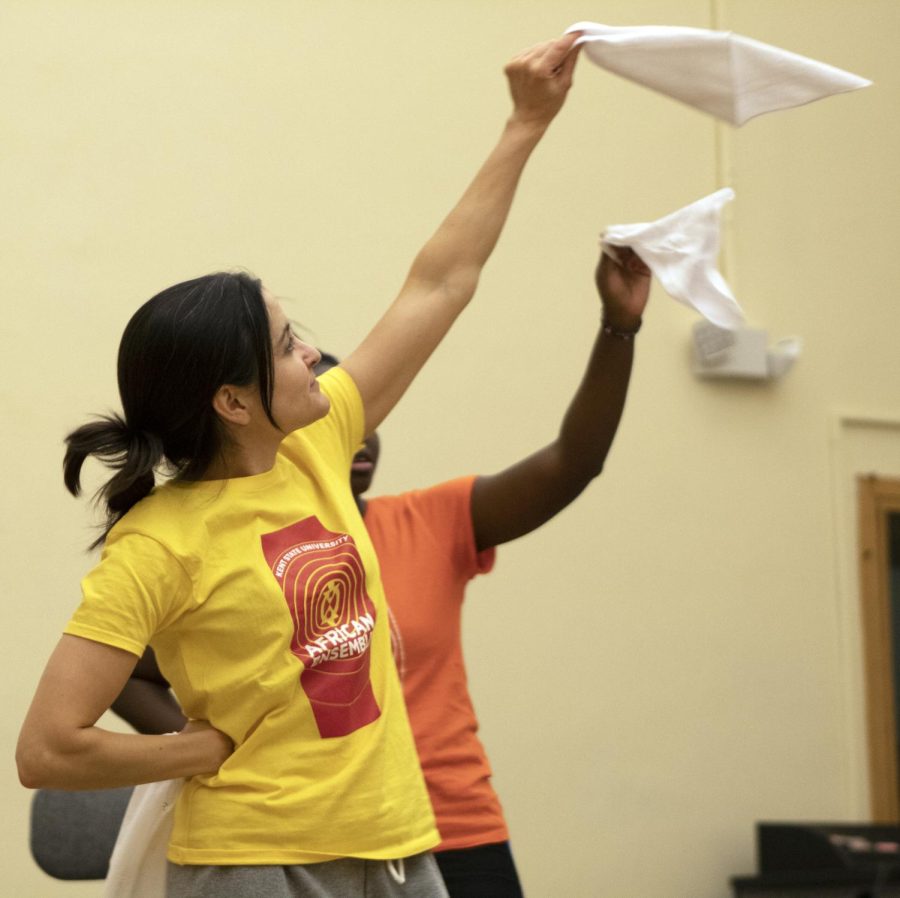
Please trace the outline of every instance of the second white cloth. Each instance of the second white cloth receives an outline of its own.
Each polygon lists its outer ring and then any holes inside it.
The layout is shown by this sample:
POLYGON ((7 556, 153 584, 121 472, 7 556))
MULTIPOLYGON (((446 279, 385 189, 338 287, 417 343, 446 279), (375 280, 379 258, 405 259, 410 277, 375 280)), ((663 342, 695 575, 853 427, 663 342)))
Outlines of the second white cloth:
POLYGON ((717 266, 720 243, 721 209, 736 196, 731 188, 724 188, 653 222, 609 226, 601 236, 601 245, 604 251, 616 259, 616 247, 631 247, 649 268, 670 296, 700 312, 708 320, 721 328, 736 329, 744 323, 744 314, 717 266))

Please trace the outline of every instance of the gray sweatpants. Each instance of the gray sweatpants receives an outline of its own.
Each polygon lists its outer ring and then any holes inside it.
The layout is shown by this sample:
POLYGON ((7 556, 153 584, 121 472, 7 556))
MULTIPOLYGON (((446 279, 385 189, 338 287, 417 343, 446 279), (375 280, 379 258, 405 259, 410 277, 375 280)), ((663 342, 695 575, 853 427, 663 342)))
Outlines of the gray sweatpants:
POLYGON ((347 858, 328 862, 305 865, 216 866, 168 864, 167 885, 167 898, 449 898, 434 859, 429 851, 400 861, 392 861, 395 871, 402 866, 402 877, 393 876, 387 862, 347 858), (406 877, 403 883, 396 880, 406 877))

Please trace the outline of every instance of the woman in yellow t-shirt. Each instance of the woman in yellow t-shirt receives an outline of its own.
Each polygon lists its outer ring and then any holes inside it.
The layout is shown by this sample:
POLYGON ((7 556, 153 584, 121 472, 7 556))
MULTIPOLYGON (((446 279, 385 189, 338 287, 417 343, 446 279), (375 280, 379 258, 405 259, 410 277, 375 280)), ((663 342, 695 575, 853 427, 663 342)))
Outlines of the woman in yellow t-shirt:
MULTIPOLYGON (((391 645, 420 762, 442 842, 433 852, 450 898, 522 898, 522 891, 509 843, 509 834, 483 745, 469 692, 461 642, 461 611, 469 581, 494 567, 495 547, 535 530, 575 499, 603 467, 624 408, 638 331, 649 293, 650 271, 631 250, 619 250, 617 263, 603 254, 595 276, 603 304, 603 315, 584 376, 567 407, 556 439, 496 474, 461 477, 418 490, 366 498, 381 453, 378 433, 371 434, 354 456, 350 470, 350 487, 377 555, 390 615, 391 645)), ((148 648, 112 709, 141 732, 162 733, 181 728, 186 721, 157 665, 153 650, 148 648)), ((321 376, 340 364, 335 357, 324 352, 315 370, 321 376)))
POLYGON ((65 465, 66 485, 77 495, 83 461, 93 454, 115 471, 101 492, 108 511, 101 560, 83 581, 83 600, 48 662, 20 735, 16 758, 25 786, 84 790, 187 777, 177 805, 169 851, 169 898, 354 894, 444 896, 429 850, 438 840, 390 653, 386 605, 375 555, 347 483, 346 471, 361 440, 384 419, 470 298, 502 227, 524 165, 567 96, 575 61, 572 34, 521 53, 506 67, 514 108, 499 141, 456 206, 416 257, 401 292, 359 348, 319 381, 312 372, 320 354, 296 338, 278 301, 247 274, 219 273, 169 287, 140 307, 127 326, 119 348, 118 375, 123 414, 98 419, 69 434, 65 465), (112 733, 96 727, 149 643, 190 721, 177 737, 112 733), (171 477, 157 486, 154 472, 161 468, 171 477))

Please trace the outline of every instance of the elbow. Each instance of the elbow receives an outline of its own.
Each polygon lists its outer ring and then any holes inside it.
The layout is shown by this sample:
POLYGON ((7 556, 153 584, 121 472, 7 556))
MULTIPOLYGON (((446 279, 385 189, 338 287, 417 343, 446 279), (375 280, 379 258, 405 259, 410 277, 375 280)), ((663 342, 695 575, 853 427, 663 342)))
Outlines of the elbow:
POLYGON ((47 788, 46 783, 38 776, 33 776, 31 771, 24 768, 20 764, 19 769, 19 780, 22 786, 28 789, 34 790, 47 788))
POLYGON ((600 462, 595 464, 583 467, 578 473, 578 475, 570 486, 570 495, 569 502, 573 501, 581 495, 592 481, 600 475, 603 469, 603 464, 600 462))
POLYGON ((572 502, 580 496, 594 479, 601 475, 603 468, 603 460, 598 461, 584 462, 573 474, 568 485, 568 492, 566 504, 572 502))
POLYGON ((444 292, 454 306, 461 308, 467 304, 475 294, 480 280, 481 268, 477 266, 466 266, 448 276, 444 282, 444 292))
POLYGON ((566 467, 565 479, 575 496, 579 495, 588 485, 591 481, 600 476, 604 468, 605 458, 587 457, 581 457, 576 459, 572 459, 566 467))
POLYGON ((591 481, 600 476, 603 471, 608 451, 591 451, 579 445, 568 445, 562 442, 558 465, 564 479, 580 493, 591 481))
POLYGON ((31 789, 47 788, 50 784, 49 766, 46 762, 42 752, 32 747, 25 747, 20 743, 16 750, 16 764, 20 783, 26 788, 31 789))
POLYGON ((60 751, 44 740, 33 736, 29 737, 22 735, 17 743, 15 758, 20 783, 28 789, 53 788, 72 788, 67 779, 66 772, 70 769, 65 752, 60 751))
POLYGON ((440 297, 453 307, 463 308, 474 295, 478 286, 482 269, 480 264, 471 263, 448 265, 445 260, 436 259, 425 250, 416 259, 409 273, 409 281, 416 281, 423 291, 440 297))
POLYGON ((593 460, 587 467, 584 474, 585 486, 592 480, 600 476, 603 471, 605 462, 605 458, 593 460))

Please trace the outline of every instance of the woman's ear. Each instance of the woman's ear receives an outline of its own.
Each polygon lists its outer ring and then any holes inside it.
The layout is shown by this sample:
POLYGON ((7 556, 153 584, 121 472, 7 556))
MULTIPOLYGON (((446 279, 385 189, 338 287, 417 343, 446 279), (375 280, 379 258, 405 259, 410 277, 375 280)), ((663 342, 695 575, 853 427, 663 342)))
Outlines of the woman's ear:
POLYGON ((252 416, 252 399, 247 388, 226 384, 217 390, 212 400, 212 407, 224 423, 239 426, 244 426, 250 423, 252 416))

